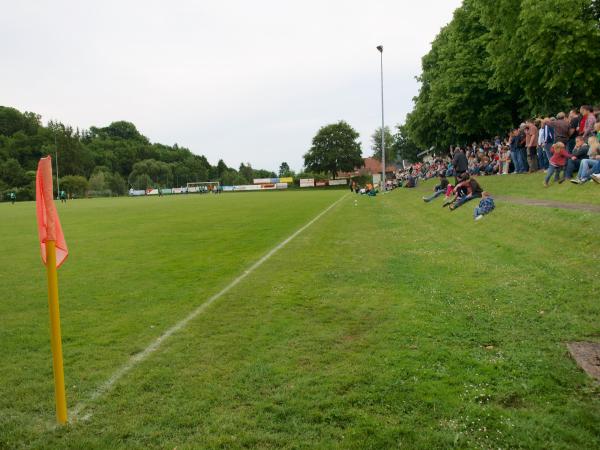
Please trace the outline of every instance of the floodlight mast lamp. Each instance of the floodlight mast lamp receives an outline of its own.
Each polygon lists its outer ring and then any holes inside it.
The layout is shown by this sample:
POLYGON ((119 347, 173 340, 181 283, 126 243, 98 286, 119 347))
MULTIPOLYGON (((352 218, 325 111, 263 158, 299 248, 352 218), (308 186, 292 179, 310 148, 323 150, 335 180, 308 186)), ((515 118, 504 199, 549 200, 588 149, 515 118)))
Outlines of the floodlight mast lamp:
POLYGON ((384 46, 380 45, 376 47, 380 54, 380 63, 381 85, 381 119, 382 117, 381 134, 382 170, 382 181, 381 186, 383 191, 387 190, 386 189, 386 175, 385 166, 386 162, 385 157, 385 144, 384 121, 384 100, 383 77, 383 47, 384 46))

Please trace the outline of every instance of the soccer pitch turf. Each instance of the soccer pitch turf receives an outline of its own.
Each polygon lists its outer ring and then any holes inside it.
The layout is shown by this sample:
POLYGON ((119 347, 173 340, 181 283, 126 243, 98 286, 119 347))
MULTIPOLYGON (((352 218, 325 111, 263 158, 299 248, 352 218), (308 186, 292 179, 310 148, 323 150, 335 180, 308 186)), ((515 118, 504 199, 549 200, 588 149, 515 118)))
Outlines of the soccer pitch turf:
MULTIPOLYGON (((58 207, 71 256, 59 271, 60 298, 67 397, 70 412, 79 407, 82 414, 68 427, 54 428, 54 403, 45 275, 40 259, 33 203, 0 204, 1 255, 0 340, 3 354, 0 364, 0 448, 387 448, 391 447, 420 448, 594 448, 600 441, 600 389, 566 354, 565 341, 597 341, 599 333, 598 214, 497 202, 497 210, 477 223, 472 220, 473 202, 451 213, 436 203, 424 205, 420 197, 433 186, 431 181, 415 190, 398 190, 375 198, 361 197, 339 190, 79 200, 58 207), (266 256, 270 256, 96 398, 99 387, 164 333, 266 256), (268 253, 339 200, 329 210, 275 253, 268 253)), ((598 204, 598 186, 562 186, 542 192, 540 176, 517 178, 482 178, 482 184, 493 192, 598 204)))

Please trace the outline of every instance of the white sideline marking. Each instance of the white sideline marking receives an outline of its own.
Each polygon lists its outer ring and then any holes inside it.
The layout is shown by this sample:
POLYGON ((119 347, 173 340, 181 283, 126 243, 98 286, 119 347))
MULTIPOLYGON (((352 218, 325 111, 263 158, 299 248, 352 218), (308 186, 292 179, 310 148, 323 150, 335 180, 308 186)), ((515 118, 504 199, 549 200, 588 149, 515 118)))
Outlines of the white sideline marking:
MULTIPOLYGON (((238 284, 266 261, 273 255, 314 223, 345 198, 349 195, 347 193, 320 213, 310 221, 272 249, 220 291, 212 296, 206 301, 196 308, 186 317, 168 329, 147 347, 141 352, 134 355, 91 394, 88 403, 97 399, 107 392, 126 374, 130 371, 138 364, 146 359, 153 353, 158 350, 165 340, 175 333, 182 329, 192 320, 200 314, 218 299, 238 284)), ((73 409, 71 413, 73 418, 77 419, 86 407, 86 403, 79 403, 73 409)), ((81 417, 81 420, 86 420, 90 418, 93 413, 89 413, 81 417)))

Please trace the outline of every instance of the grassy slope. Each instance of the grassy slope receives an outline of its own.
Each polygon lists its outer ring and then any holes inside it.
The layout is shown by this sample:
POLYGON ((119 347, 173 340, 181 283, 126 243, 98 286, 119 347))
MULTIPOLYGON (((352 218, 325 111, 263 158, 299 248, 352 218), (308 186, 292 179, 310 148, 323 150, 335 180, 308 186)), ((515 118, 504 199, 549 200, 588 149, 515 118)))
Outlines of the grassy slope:
MULTIPOLYGON (((37 298, 43 295, 43 275, 22 292, 23 271, 9 279, 0 317, 22 304, 21 313, 10 312, 7 331, 0 329, 2 343, 9 342, 8 381, 0 398, 2 409, 17 402, 0 423, 0 444, 102 448, 109 446, 170 447, 393 447, 514 447, 537 448, 594 447, 599 439, 600 391, 566 356, 564 340, 597 339, 600 286, 597 280, 598 256, 591 253, 598 215, 503 204, 481 222, 472 222, 472 204, 450 213, 437 202, 425 206, 420 199, 420 190, 401 190, 378 198, 350 197, 205 312, 93 406, 93 420, 50 433, 33 418, 51 420, 52 408, 45 305, 37 298)), ((240 197, 243 207, 259 212, 272 206, 289 219, 279 228, 254 216, 250 241, 233 253, 240 236, 211 249, 213 263, 228 274, 197 269, 199 244, 186 225, 164 244, 172 251, 155 255, 162 263, 152 264, 156 251, 145 249, 135 265, 145 267, 145 273, 134 273, 131 261, 142 246, 137 238, 121 255, 121 264, 103 265, 98 254, 90 261, 73 259, 61 270, 69 400, 82 398, 116 366, 186 311, 276 242, 272 234, 286 234, 333 200, 333 193, 306 193, 310 200, 261 205, 278 197, 240 197), (95 268, 94 283, 76 284, 79 277, 95 268), (111 331, 103 334, 97 317, 109 316, 111 331), (161 270, 167 260, 171 270, 161 270)), ((134 218, 146 214, 150 235, 164 233, 157 221, 187 222, 165 202, 136 209, 138 202, 152 202, 156 199, 123 200, 123 219, 102 218, 102 201, 90 202, 63 222, 84 256, 109 227, 117 238, 128 240, 134 218)), ((215 217, 229 214, 238 225, 249 222, 227 204, 226 195, 211 204, 215 217)), ((29 238, 11 249, 36 272, 40 272, 29 238)), ((108 240, 105 251, 114 256, 115 246, 108 240)), ((118 204, 106 201, 106 212, 118 204)), ((493 192, 502 194, 500 180, 493 192)))
MULTIPOLYGON (((542 187, 545 174, 541 173, 519 175, 493 176, 478 177, 481 185, 494 194, 516 197, 553 200, 576 203, 600 204, 600 186, 592 181, 587 182, 583 185, 577 185, 567 182, 560 184, 552 182, 549 188, 542 187)), ((423 185, 432 186, 436 183, 432 179, 423 185)))

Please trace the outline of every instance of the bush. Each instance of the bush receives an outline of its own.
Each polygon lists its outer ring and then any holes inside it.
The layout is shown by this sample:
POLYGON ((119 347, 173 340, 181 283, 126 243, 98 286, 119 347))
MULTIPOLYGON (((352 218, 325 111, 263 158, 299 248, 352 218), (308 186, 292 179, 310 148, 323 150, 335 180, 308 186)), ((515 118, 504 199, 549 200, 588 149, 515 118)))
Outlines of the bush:
POLYGON ((10 200, 9 196, 12 191, 16 194, 16 201, 30 201, 35 200, 35 184, 30 184, 32 185, 22 187, 9 189, 5 189, 1 192, 0 197, 0 201, 6 202, 10 200))
POLYGON ((60 188, 69 194, 69 196, 75 195, 79 197, 83 197, 88 189, 89 186, 86 178, 82 176, 74 175, 69 175, 61 178, 60 181, 60 188))

